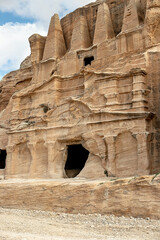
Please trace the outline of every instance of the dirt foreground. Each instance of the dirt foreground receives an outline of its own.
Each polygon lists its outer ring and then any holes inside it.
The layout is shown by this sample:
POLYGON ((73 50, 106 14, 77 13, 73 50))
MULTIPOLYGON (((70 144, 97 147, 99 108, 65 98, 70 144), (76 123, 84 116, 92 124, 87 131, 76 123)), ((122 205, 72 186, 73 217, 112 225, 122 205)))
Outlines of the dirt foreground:
POLYGON ((55 213, 51 212, 39 211, 32 211, 20 210, 8 209, 0 208, 0 240, 120 240, 124 239, 131 240, 160 240, 160 220, 143 219, 137 218, 116 217, 112 215, 108 216, 103 216, 98 214, 88 215, 76 214, 78 215, 71 214, 55 213))

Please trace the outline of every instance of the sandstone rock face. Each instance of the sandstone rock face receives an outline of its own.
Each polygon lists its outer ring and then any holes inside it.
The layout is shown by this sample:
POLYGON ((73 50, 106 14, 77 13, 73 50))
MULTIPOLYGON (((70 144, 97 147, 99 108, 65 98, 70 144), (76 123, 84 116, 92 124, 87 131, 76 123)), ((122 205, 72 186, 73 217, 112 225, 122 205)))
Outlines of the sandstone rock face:
POLYGON ((46 41, 45 47, 44 49, 43 60, 50 58, 55 58, 63 56, 66 52, 66 48, 64 40, 63 33, 60 22, 58 14, 56 14, 51 18, 50 27, 49 25, 48 35, 46 41))
POLYGON ((114 32, 111 19, 110 11, 108 5, 106 3, 102 3, 104 4, 99 5, 97 16, 95 31, 94 35, 94 39, 93 44, 98 44, 103 42, 114 37, 114 32))
POLYGON ((159 15, 160 7, 160 2, 157 0, 149 0, 147 3, 146 19, 144 20, 146 21, 145 28, 147 37, 146 40, 148 46, 152 45, 153 44, 158 44, 160 41, 160 13, 159 15))
POLYGON ((60 20, 57 14, 52 17, 47 37, 43 37, 37 34, 32 35, 29 39, 31 50, 31 56, 25 59, 21 66, 20 70, 10 73, 4 77, 0 84, 1 93, 0 111, 0 149, 6 151, 7 157, 0 156, 5 164, 4 175, 5 179, 12 178, 68 178, 78 177, 91 179, 109 176, 124 177, 156 173, 160 172, 160 126, 159 122, 160 112, 159 90, 160 72, 159 68, 160 52, 159 26, 160 10, 159 1, 143 0, 108 0, 95 2, 76 10, 60 20))
POLYGON ((144 177, 119 179, 115 180, 114 178, 108 179, 102 179, 90 181, 68 179, 67 181, 63 179, 59 180, 48 180, 44 181, 40 180, 30 180, 26 181, 22 180, 8 181, 4 181, 0 183, 0 193, 2 197, 0 199, 0 207, 6 208, 36 210, 40 210, 56 212, 62 212, 78 214, 79 213, 88 214, 92 213, 111 214, 118 216, 128 216, 158 219, 160 218, 160 176, 146 176, 144 177))

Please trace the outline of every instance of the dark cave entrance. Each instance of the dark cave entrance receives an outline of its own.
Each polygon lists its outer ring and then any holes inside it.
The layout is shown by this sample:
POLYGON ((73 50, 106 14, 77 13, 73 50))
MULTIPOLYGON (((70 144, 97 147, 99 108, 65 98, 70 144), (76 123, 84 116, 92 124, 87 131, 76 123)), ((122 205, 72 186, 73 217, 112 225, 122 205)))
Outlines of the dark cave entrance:
POLYGON ((68 147, 67 151, 68 151, 66 164, 65 165, 65 170, 66 174, 69 178, 73 178, 77 176, 81 171, 84 167, 87 160, 88 159, 89 151, 84 148, 81 144, 77 144, 73 145, 70 145, 66 146, 68 147))
POLYGON ((90 56, 92 57, 85 57, 84 60, 84 66, 91 65, 91 63, 94 59, 94 56, 90 56))
POLYGON ((0 148, 0 169, 5 169, 6 163, 6 157, 7 155, 6 150, 1 150, 0 148))

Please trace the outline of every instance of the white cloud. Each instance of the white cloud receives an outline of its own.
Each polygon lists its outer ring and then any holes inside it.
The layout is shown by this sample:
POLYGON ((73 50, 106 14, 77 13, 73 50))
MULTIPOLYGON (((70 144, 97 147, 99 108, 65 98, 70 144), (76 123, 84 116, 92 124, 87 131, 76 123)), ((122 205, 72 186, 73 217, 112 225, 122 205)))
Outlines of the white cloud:
POLYGON ((25 17, 33 18, 34 19, 41 22, 42 24, 46 24, 54 13, 58 13, 62 15, 67 12, 71 11, 77 8, 85 5, 91 2, 92 0, 68 0, 70 1, 62 0, 0 0, 0 10, 3 11, 13 12, 20 16, 25 17))
POLYGON ((22 60, 24 60, 24 58, 30 54, 29 44, 28 41, 28 37, 32 35, 34 33, 38 31, 39 34, 45 35, 45 33, 44 29, 40 27, 34 23, 35 24, 26 23, 28 24, 21 24, 15 23, 17 24, 9 23, 4 24, 6 25, 0 26, 0 43, 1 41, 0 48, 0 69, 4 71, 7 71, 11 69, 15 69, 19 68, 19 65, 22 60))
POLYGON ((31 18, 35 20, 35 23, 19 24, 21 23, 7 23, 1 26, 0 27, 0 74, 2 74, 2 70, 5 71, 10 71, 19 68, 20 63, 24 58, 30 54, 30 50, 29 46, 28 39, 33 33, 38 33, 42 35, 47 34, 49 22, 51 17, 54 13, 58 13, 61 16, 70 12, 77 8, 85 5, 91 2, 93 0, 68 0, 70 1, 62 0, 0 0, 0 11, 5 12, 10 12, 22 17, 31 18))

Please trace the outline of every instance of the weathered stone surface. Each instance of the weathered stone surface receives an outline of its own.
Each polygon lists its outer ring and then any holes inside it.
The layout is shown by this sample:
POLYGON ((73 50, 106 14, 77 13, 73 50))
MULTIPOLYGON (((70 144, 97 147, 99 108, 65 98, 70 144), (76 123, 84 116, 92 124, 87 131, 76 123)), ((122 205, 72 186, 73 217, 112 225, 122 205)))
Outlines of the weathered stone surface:
POLYGON ((73 29, 71 41, 71 50, 75 50, 80 49, 87 48, 91 46, 91 42, 89 33, 88 26, 85 16, 81 15, 75 19, 73 29))
MULTIPOLYGON (((0 83, 0 112, 6 108, 12 96, 15 92, 20 90, 28 86, 30 83, 33 75, 32 74, 31 64, 29 63, 25 66, 27 66, 27 68, 23 68, 24 64, 23 64, 21 69, 18 71, 14 71, 10 73, 3 77, 2 81, 0 83)), ((6 118, 8 119, 8 117, 6 114, 6 118)))
POLYGON ((95 30, 94 39, 93 44, 98 44, 103 42, 114 37, 114 32, 111 19, 110 12, 108 5, 106 3, 102 3, 104 4, 99 5, 98 9, 96 25, 95 30))
POLYGON ((150 176, 145 177, 120 179, 115 180, 113 177, 110 180, 102 179, 90 181, 78 180, 75 181, 71 180, 66 181, 64 180, 58 180, 32 181, 34 180, 26 181, 2 181, 0 184, 0 195, 4 197, 0 197, 0 206, 2 207, 24 209, 41 210, 58 212, 90 214, 89 213, 113 214, 117 216, 130 216, 147 218, 148 217, 156 219, 160 219, 160 177, 150 176))
POLYGON ((27 58, 21 63, 20 68, 21 69, 23 69, 31 67, 31 56, 27 56, 29 57, 25 57, 27 58))
POLYGON ((64 40, 63 33, 61 26, 61 25, 58 14, 55 14, 51 19, 51 20, 50 24, 46 41, 44 50, 43 59, 43 60, 51 58, 55 58, 60 57, 64 55, 66 51, 66 48, 64 40))
POLYGON ((138 13, 137 9, 136 0, 130 0, 128 5, 125 6, 124 16, 122 28, 122 31, 133 30, 131 29, 135 28, 139 27, 140 24, 139 23, 138 13))
POLYGON ((40 36, 39 34, 35 34, 33 35, 29 38, 29 39, 31 51, 31 60, 32 64, 37 63, 38 63, 42 60, 44 49, 45 43, 46 41, 46 37, 40 36))
POLYGON ((1 83, 1 93, 0 112, 1 128, 0 141, 7 152, 6 167, 4 172, 5 178, 68 178, 67 174, 88 179, 105 177, 104 175, 122 177, 156 173, 160 172, 159 129, 159 61, 160 43, 158 25, 160 15, 158 1, 132 0, 111 1, 107 0, 95 2, 76 10, 60 20, 57 14, 52 17, 47 37, 43 37, 37 34, 33 35, 29 38, 31 49, 31 56, 22 63, 20 69, 5 76, 1 83), (87 160, 82 164, 81 152, 73 153, 69 161, 69 146, 79 145, 84 151, 88 151, 87 160), (69 168, 66 167, 66 162, 70 161, 69 168))
POLYGON ((78 213, 89 213, 93 212, 108 213, 119 215, 160 218, 159 196, 159 177, 152 176, 111 181, 112 179, 133 176, 147 175, 160 172, 160 92, 159 88, 160 76, 160 33, 159 28, 160 8, 158 0, 114 0, 105 0, 92 3, 69 14, 60 21, 57 14, 52 17, 47 37, 43 37, 37 34, 30 36, 31 55, 22 62, 19 70, 7 74, 0 83, 0 166, 5 165, 0 171, 0 179, 31 179, 27 181, 18 180, 4 181, 0 183, 0 192, 3 196, 0 200, 0 206, 30 209, 39 209, 78 213), (7 153, 6 160, 2 153, 7 153), (70 182, 69 178, 73 178, 70 182))
POLYGON ((148 2, 147 0, 147 8, 145 22, 145 27, 146 41, 146 45, 149 46, 156 44, 158 44, 160 41, 160 2, 155 0, 153 1, 149 0, 148 2))

